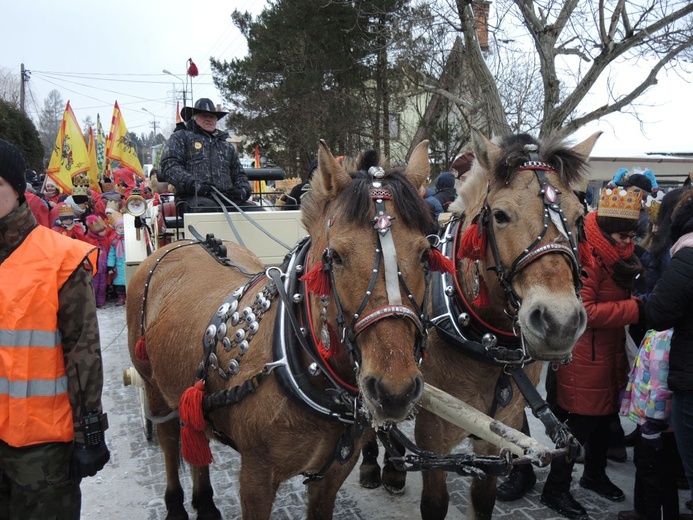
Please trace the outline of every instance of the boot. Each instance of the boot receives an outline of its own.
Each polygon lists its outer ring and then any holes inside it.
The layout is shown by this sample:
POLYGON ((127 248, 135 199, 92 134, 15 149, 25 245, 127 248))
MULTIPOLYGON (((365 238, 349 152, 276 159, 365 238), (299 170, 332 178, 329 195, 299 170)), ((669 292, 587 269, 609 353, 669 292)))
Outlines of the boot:
POLYGON ((117 306, 121 306, 125 305, 126 297, 126 295, 124 295, 120 294, 119 296, 118 294, 118 299, 116 305, 117 306))
POLYGON ((628 434, 624 437, 625 442, 625 446, 629 447, 627 446, 633 447, 636 439, 640 436, 640 425, 636 425, 635 429, 628 434))
POLYGON ((623 446, 612 446, 608 448, 607 455, 607 459, 610 460, 621 463, 627 461, 627 453, 626 448, 623 444, 623 446))
POLYGON ((616 502, 624 501, 625 496, 622 490, 612 483, 606 474, 604 474, 597 477, 592 477, 584 475, 581 478, 579 482, 580 486, 586 489, 590 490, 607 499, 616 502))
POLYGON ((506 502, 518 500, 524 496, 536 484, 536 476, 530 464, 514 466, 510 473, 507 480, 498 486, 496 490, 496 498, 501 501, 506 502))
POLYGON ((618 517, 617 515, 618 520, 646 520, 646 517, 640 513, 636 510, 630 510, 626 511, 622 511, 618 512, 618 517))
POLYGON ((572 520, 588 520, 589 517, 585 509, 577 502, 569 491, 564 491, 552 490, 549 485, 545 485, 540 499, 541 503, 554 510, 560 514, 572 520))

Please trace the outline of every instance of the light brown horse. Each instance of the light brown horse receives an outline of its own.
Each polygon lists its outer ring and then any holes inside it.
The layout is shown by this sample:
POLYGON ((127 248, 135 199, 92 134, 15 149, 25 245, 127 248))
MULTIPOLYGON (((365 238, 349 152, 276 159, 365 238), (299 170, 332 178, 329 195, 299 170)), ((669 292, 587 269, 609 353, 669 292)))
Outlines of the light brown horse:
POLYGON ((199 243, 180 241, 158 250, 144 261, 129 284, 127 307, 130 356, 144 381, 147 400, 153 416, 165 417, 179 409, 184 428, 177 417, 157 425, 157 437, 164 453, 167 477, 165 499, 169 519, 188 519, 179 478, 179 445, 182 436, 183 457, 192 461, 193 503, 199 519, 220 519, 210 482, 207 438, 216 438, 232 446, 241 454, 240 497, 244 519, 268 519, 279 483, 299 474, 307 475, 307 519, 331 519, 337 491, 358 459, 352 455, 369 435, 370 425, 401 421, 410 416, 424 385, 419 367, 424 346, 423 313, 427 282, 425 275, 431 246, 425 237, 432 223, 418 192, 429 173, 427 142, 419 144, 406 168, 380 166, 377 152, 364 153, 359 160, 339 164, 322 141, 319 148, 319 169, 302 204, 302 218, 310 239, 300 244, 281 269, 266 269, 249 250, 229 242, 227 254, 211 241, 221 259, 217 262, 199 243))
MULTIPOLYGON (((526 402, 513 380, 523 366, 533 389, 538 384, 542 364, 531 361, 567 362, 576 341, 586 327, 586 314, 579 297, 580 277, 578 241, 585 209, 571 187, 585 183, 585 164, 599 133, 569 149, 560 138, 539 142, 524 133, 491 141, 475 130, 473 140, 476 160, 452 207, 461 216, 443 231, 441 249, 458 262, 455 277, 444 275, 433 281, 431 318, 436 330, 429 338, 429 355, 424 368, 424 380, 512 427, 521 429, 526 402)), ((468 436, 467 432, 422 409, 417 416, 415 431, 416 442, 420 448, 440 453, 448 453, 468 436)), ((449 498, 444 471, 424 471, 421 510, 422 517, 428 520, 446 518, 449 498)), ((472 482, 467 518, 491 519, 494 508, 496 477, 487 476, 472 482)), ((477 439, 473 447, 477 454, 497 454, 499 448, 477 439)))

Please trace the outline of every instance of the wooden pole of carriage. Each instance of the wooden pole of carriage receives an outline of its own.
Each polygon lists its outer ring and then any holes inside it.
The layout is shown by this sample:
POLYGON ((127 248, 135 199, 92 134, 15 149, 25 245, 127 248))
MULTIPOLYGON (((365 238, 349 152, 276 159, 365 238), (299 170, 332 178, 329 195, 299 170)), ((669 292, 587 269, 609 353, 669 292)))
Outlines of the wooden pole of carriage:
POLYGON ((552 458, 552 450, 533 439, 493 418, 486 415, 468 404, 425 382, 420 405, 425 409, 480 438, 489 442, 523 459, 541 466, 548 465, 552 458))

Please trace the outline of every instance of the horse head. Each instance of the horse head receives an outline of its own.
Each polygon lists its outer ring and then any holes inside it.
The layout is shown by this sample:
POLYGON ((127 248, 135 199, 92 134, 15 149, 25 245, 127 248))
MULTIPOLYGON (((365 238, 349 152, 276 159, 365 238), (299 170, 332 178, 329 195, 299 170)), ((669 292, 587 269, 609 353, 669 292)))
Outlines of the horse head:
POLYGON ((424 141, 415 150, 406 168, 392 168, 381 162, 377 151, 366 152, 355 159, 348 158, 340 163, 334 158, 325 143, 321 141, 318 156, 318 169, 311 182, 311 189, 302 201, 303 222, 312 239, 307 268, 319 269, 323 277, 322 289, 315 289, 311 304, 313 311, 313 326, 330 345, 330 362, 338 372, 353 381, 373 422, 400 421, 410 415, 422 392, 423 382, 419 367, 425 344, 424 318, 427 283, 426 271, 430 246, 426 236, 433 224, 418 192, 429 173, 428 142, 424 141))
POLYGON ((562 361, 569 359, 573 346, 586 327, 586 313, 580 299, 581 280, 579 245, 585 210, 573 189, 586 183, 586 162, 599 133, 570 148, 558 137, 541 142, 525 134, 490 140, 475 130, 473 134, 473 144, 476 156, 469 179, 460 187, 458 197, 451 209, 464 213, 464 232, 456 255, 462 260, 458 268, 458 282, 475 311, 488 323, 520 336, 527 356, 537 360, 562 361))

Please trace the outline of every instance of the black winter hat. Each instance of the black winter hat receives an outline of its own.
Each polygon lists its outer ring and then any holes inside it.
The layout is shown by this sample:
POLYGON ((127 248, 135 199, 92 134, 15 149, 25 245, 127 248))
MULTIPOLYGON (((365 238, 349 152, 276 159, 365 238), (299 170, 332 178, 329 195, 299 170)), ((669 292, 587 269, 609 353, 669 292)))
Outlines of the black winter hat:
POLYGON ((214 114, 218 120, 229 114, 227 112, 217 111, 216 107, 212 101, 208 98, 200 98, 195 102, 194 107, 184 107, 181 111, 181 117, 184 121, 188 121, 193 115, 205 112, 214 114))
POLYGON ((18 193, 20 203, 25 201, 24 193, 26 189, 25 170, 26 168, 24 159, 18 148, 13 144, 0 138, 0 177, 4 178, 18 193))

